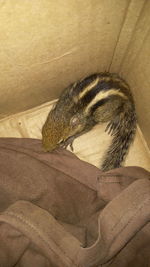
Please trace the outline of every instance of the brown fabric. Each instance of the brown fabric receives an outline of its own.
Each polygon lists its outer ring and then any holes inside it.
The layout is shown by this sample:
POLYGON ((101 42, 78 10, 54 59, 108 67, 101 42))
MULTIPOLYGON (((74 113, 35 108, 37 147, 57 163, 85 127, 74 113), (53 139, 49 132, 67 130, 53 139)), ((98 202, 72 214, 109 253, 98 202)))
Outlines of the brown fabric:
POLYGON ((122 168, 103 173, 95 167, 78 159, 74 154, 66 150, 60 149, 52 153, 46 153, 42 151, 41 141, 32 139, 11 139, 0 138, 0 145, 0 253, 0 267, 10 267, 14 266, 19 267, 47 267, 51 266, 70 267, 74 266, 87 267, 106 266, 117 267, 134 266, 138 267, 149 266, 150 262, 149 252, 150 246, 150 173, 143 169, 138 167, 130 167, 122 168))

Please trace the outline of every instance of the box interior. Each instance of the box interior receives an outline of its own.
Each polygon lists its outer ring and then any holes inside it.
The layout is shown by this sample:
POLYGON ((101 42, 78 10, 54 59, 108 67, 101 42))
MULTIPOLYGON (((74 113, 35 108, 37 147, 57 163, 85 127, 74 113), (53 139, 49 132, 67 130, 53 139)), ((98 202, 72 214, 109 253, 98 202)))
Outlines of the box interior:
MULTIPOLYGON (((116 72, 120 74, 130 85, 135 101, 138 119, 138 129, 134 143, 131 148, 128 156, 125 165, 134 165, 141 166, 150 170, 150 157, 149 153, 150 143, 150 110, 149 106, 150 98, 150 77, 149 73, 150 69, 150 15, 150 1, 142 0, 137 1, 133 0, 97 0, 93 1, 89 0, 85 1, 68 0, 62 1, 52 1, 44 0, 34 1, 5 0, 0 5, 0 30, 1 47, 0 54, 0 69, 1 73, 0 78, 0 137, 18 137, 41 138, 41 128, 52 105, 59 96, 62 90, 71 83, 83 78, 92 73, 105 71, 116 72)), ((97 166, 100 166, 100 160, 110 141, 110 137, 104 132, 105 125, 98 125, 89 133, 79 138, 75 141, 75 153, 81 158, 97 166)))

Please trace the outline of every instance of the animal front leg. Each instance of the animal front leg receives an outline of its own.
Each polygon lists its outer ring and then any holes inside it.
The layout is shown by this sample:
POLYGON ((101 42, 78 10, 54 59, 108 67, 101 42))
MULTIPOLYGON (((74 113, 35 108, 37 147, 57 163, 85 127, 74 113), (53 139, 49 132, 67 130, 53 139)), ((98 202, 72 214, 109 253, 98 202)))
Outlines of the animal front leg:
POLYGON ((90 131, 95 125, 96 124, 94 120, 91 119, 86 126, 86 128, 80 132, 75 134, 75 135, 68 137, 64 142, 63 140, 60 144, 60 147, 62 147, 66 149, 69 145, 72 151, 74 150, 73 145, 74 140, 78 137, 90 131))
POLYGON ((64 141, 63 140, 60 144, 60 147, 62 147, 66 149, 69 145, 72 151, 74 150, 73 147, 73 142, 76 137, 77 136, 72 136, 70 137, 64 141))

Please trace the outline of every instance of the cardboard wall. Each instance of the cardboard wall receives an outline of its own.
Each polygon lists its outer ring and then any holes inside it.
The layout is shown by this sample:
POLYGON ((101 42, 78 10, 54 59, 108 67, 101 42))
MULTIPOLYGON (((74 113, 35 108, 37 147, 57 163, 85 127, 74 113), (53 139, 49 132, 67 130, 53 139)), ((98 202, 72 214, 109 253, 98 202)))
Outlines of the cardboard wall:
POLYGON ((150 83, 150 1, 138 1, 131 1, 127 12, 117 44, 112 61, 112 63, 110 67, 110 71, 118 72, 127 80, 131 87, 135 100, 138 118, 138 122, 143 133, 146 141, 150 148, 150 83))
POLYGON ((149 33, 150 21, 150 1, 138 0, 88 0, 84 1, 78 0, 51 1, 47 0, 26 0, 22 1, 18 0, 6 0, 0 2, 0 38, 1 42, 0 51, 0 118, 29 109, 58 97, 62 89, 71 83, 91 73, 95 72, 108 70, 119 72, 124 76, 131 85, 135 97, 140 125, 148 142, 150 129, 149 102, 149 88, 150 78, 148 74, 150 68, 148 59, 150 43, 149 33))
POLYGON ((150 1, 146 1, 141 11, 140 16, 137 22, 136 26, 132 35, 132 38, 126 51, 124 59, 120 68, 120 72, 128 81, 133 91, 137 112, 138 118, 138 122, 143 133, 146 141, 150 149, 150 1))
POLYGON ((0 3, 0 38, 1 42, 0 63, 0 114, 4 116, 8 114, 19 112, 50 100, 57 97, 60 91, 68 84, 92 72, 108 69, 111 62, 118 38, 129 3, 129 1, 115 0, 89 0, 85 1, 77 0, 52 1, 46 0, 26 0, 22 1, 18 0, 6 0, 0 3))

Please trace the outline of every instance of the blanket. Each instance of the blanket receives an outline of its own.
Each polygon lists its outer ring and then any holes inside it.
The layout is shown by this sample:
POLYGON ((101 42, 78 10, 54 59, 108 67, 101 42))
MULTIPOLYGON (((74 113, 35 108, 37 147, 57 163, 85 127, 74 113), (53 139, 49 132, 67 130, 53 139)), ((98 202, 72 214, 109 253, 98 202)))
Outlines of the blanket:
POLYGON ((45 153, 42 148, 41 141, 34 139, 4 138, 0 138, 0 267, 10 267, 14 266, 19 267, 71 267, 75 266, 82 267, 97 267, 101 266, 122 267, 130 266, 142 267, 150 266, 150 258, 149 254, 150 248, 150 173, 144 169, 139 167, 127 167, 115 169, 104 173, 96 167, 79 159, 71 152, 60 148, 50 153, 45 153))

